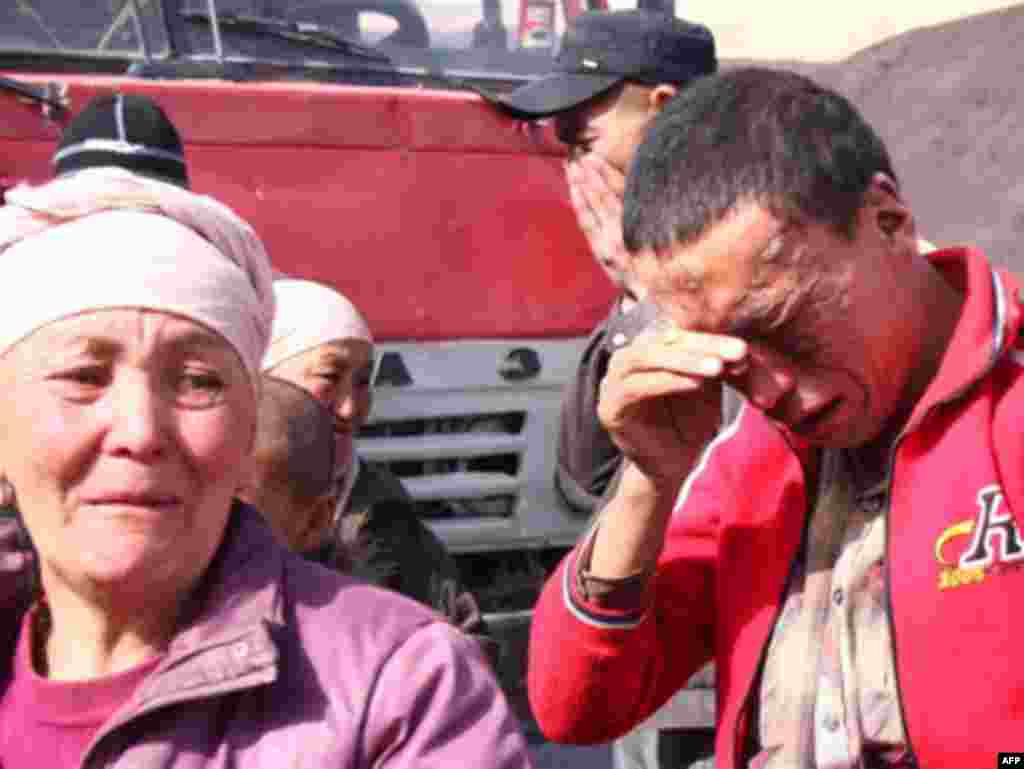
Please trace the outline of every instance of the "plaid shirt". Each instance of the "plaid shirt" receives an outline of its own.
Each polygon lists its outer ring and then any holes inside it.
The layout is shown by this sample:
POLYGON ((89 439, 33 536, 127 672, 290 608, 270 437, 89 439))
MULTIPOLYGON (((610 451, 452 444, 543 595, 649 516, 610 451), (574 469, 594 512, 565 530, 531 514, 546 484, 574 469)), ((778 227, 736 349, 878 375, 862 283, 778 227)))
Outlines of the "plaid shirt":
POLYGON ((815 507, 811 517, 803 557, 796 565, 771 639, 761 682, 757 720, 759 745, 750 769, 886 769, 903 766, 906 758, 889 624, 886 616, 884 578, 886 489, 888 484, 883 471, 869 472, 851 451, 828 450, 823 452, 815 507))

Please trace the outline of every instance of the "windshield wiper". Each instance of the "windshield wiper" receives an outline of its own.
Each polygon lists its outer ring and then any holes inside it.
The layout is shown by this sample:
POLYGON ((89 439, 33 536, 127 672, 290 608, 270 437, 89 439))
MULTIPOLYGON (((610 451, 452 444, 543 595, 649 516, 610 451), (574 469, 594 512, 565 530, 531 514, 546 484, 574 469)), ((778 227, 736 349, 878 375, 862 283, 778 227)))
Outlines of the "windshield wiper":
POLYGON ((12 92, 18 95, 32 100, 58 111, 65 109, 67 105, 57 96, 53 95, 46 88, 38 88, 33 85, 0 75, 0 89, 12 92))
MULTIPOLYGON (((238 32, 268 34, 273 37, 337 51, 346 55, 383 63, 391 63, 391 58, 387 55, 338 34, 324 26, 308 22, 287 21, 280 19, 233 13, 217 13, 217 20, 220 25, 238 32)), ((204 11, 182 10, 181 15, 184 20, 212 25, 210 15, 204 11)))

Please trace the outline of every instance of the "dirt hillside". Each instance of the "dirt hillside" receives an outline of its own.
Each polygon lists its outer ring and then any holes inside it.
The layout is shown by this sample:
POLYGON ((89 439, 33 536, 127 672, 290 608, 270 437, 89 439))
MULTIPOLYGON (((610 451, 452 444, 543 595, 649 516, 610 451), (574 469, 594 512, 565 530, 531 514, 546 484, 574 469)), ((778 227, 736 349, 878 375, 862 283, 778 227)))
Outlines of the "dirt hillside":
POLYGON ((921 234, 939 244, 974 243, 983 248, 993 260, 1024 271, 1024 248, 1020 247, 1024 233, 1024 4, 900 35, 861 51, 838 63, 787 65, 839 90, 858 106, 887 143, 906 196, 917 217, 921 234))

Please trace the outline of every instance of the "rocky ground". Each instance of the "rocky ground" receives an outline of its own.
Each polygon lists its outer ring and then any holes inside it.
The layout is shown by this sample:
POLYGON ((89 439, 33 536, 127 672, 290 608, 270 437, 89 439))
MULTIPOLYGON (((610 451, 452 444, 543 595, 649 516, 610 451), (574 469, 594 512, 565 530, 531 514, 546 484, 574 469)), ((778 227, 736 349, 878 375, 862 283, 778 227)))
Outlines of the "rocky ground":
POLYGON ((1024 256, 1017 247, 1024 232, 1024 113, 1019 105, 1024 105, 1024 4, 898 35, 833 64, 788 64, 792 67, 837 89, 857 105, 887 143, 907 200, 918 219, 921 235, 938 244, 973 244, 980 246, 995 261, 1024 271, 1024 256))

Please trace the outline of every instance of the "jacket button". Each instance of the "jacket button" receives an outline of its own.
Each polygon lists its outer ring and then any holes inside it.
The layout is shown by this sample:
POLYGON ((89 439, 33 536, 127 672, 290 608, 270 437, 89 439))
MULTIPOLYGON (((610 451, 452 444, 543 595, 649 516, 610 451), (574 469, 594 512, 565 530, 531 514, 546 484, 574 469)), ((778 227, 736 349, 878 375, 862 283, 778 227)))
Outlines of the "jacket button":
POLYGON ((842 589, 836 588, 833 593, 833 599, 834 603, 838 606, 842 605, 844 599, 844 595, 842 589))

